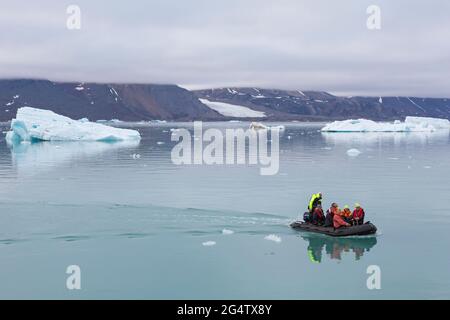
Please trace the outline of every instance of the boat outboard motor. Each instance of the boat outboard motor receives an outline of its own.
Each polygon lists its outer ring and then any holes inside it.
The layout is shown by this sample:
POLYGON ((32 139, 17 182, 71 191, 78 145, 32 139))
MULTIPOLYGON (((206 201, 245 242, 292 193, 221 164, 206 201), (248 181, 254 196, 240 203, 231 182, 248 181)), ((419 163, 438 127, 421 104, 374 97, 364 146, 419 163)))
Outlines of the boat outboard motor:
POLYGON ((311 222, 311 214, 309 212, 305 212, 303 215, 303 218, 304 222, 309 223, 311 222))

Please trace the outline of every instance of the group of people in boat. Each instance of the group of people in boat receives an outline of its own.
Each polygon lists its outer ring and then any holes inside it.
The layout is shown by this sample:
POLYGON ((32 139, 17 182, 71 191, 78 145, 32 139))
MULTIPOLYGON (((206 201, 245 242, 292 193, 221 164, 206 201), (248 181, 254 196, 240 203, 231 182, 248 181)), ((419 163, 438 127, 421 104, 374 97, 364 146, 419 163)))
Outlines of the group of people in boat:
POLYGON ((325 214, 322 208, 322 194, 321 192, 313 194, 308 205, 308 212, 305 212, 304 217, 305 222, 320 226, 338 228, 364 224, 365 213, 364 210, 359 203, 355 203, 355 207, 352 213, 349 206, 345 204, 344 209, 340 209, 337 203, 332 203, 331 207, 327 210, 325 214))

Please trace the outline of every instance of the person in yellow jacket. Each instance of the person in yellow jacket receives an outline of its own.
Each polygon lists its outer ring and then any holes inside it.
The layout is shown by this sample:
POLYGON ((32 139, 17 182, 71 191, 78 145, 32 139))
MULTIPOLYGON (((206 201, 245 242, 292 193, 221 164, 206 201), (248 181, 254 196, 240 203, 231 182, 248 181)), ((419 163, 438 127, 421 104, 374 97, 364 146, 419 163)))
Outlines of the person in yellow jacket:
POLYGON ((308 212, 312 214, 317 206, 322 204, 322 193, 320 192, 312 195, 308 205, 308 212))

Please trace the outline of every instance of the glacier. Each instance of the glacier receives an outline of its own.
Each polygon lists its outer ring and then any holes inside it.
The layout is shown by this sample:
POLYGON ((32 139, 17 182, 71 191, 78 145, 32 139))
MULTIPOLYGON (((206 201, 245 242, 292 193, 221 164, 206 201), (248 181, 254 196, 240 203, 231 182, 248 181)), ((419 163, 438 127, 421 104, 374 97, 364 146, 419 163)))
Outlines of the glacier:
POLYGON ((29 142, 44 141, 97 141, 112 142, 119 141, 140 140, 140 133, 136 130, 116 128, 97 123, 90 122, 86 119, 76 120, 54 113, 53 111, 29 107, 22 107, 17 110, 16 118, 11 120, 11 130, 6 133, 6 141, 11 144, 18 143, 25 141, 29 142))
POLYGON ((364 119, 336 121, 325 125, 321 130, 323 132, 432 132, 443 129, 450 130, 450 124, 449 120, 445 119, 421 117, 406 117, 404 122, 399 121, 389 122, 377 122, 370 120, 364 119))

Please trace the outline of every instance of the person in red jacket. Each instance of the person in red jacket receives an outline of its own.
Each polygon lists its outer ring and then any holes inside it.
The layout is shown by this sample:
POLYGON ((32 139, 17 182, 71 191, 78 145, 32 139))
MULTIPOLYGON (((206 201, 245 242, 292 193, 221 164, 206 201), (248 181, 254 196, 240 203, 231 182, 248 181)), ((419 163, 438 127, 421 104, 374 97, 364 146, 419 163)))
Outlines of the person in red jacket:
POLYGON ((348 227, 351 225, 345 221, 344 220, 342 216, 342 213, 338 213, 340 214, 334 214, 333 219, 333 225, 335 229, 337 229, 341 227, 348 227))
POLYGON ((312 219, 312 223, 316 225, 323 225, 325 221, 325 217, 324 213, 320 204, 318 204, 314 210, 313 213, 312 219))
POLYGON ((355 203, 355 208, 352 215, 353 219, 355 225, 359 225, 364 224, 364 220, 365 214, 363 207, 362 209, 359 203, 355 203))

